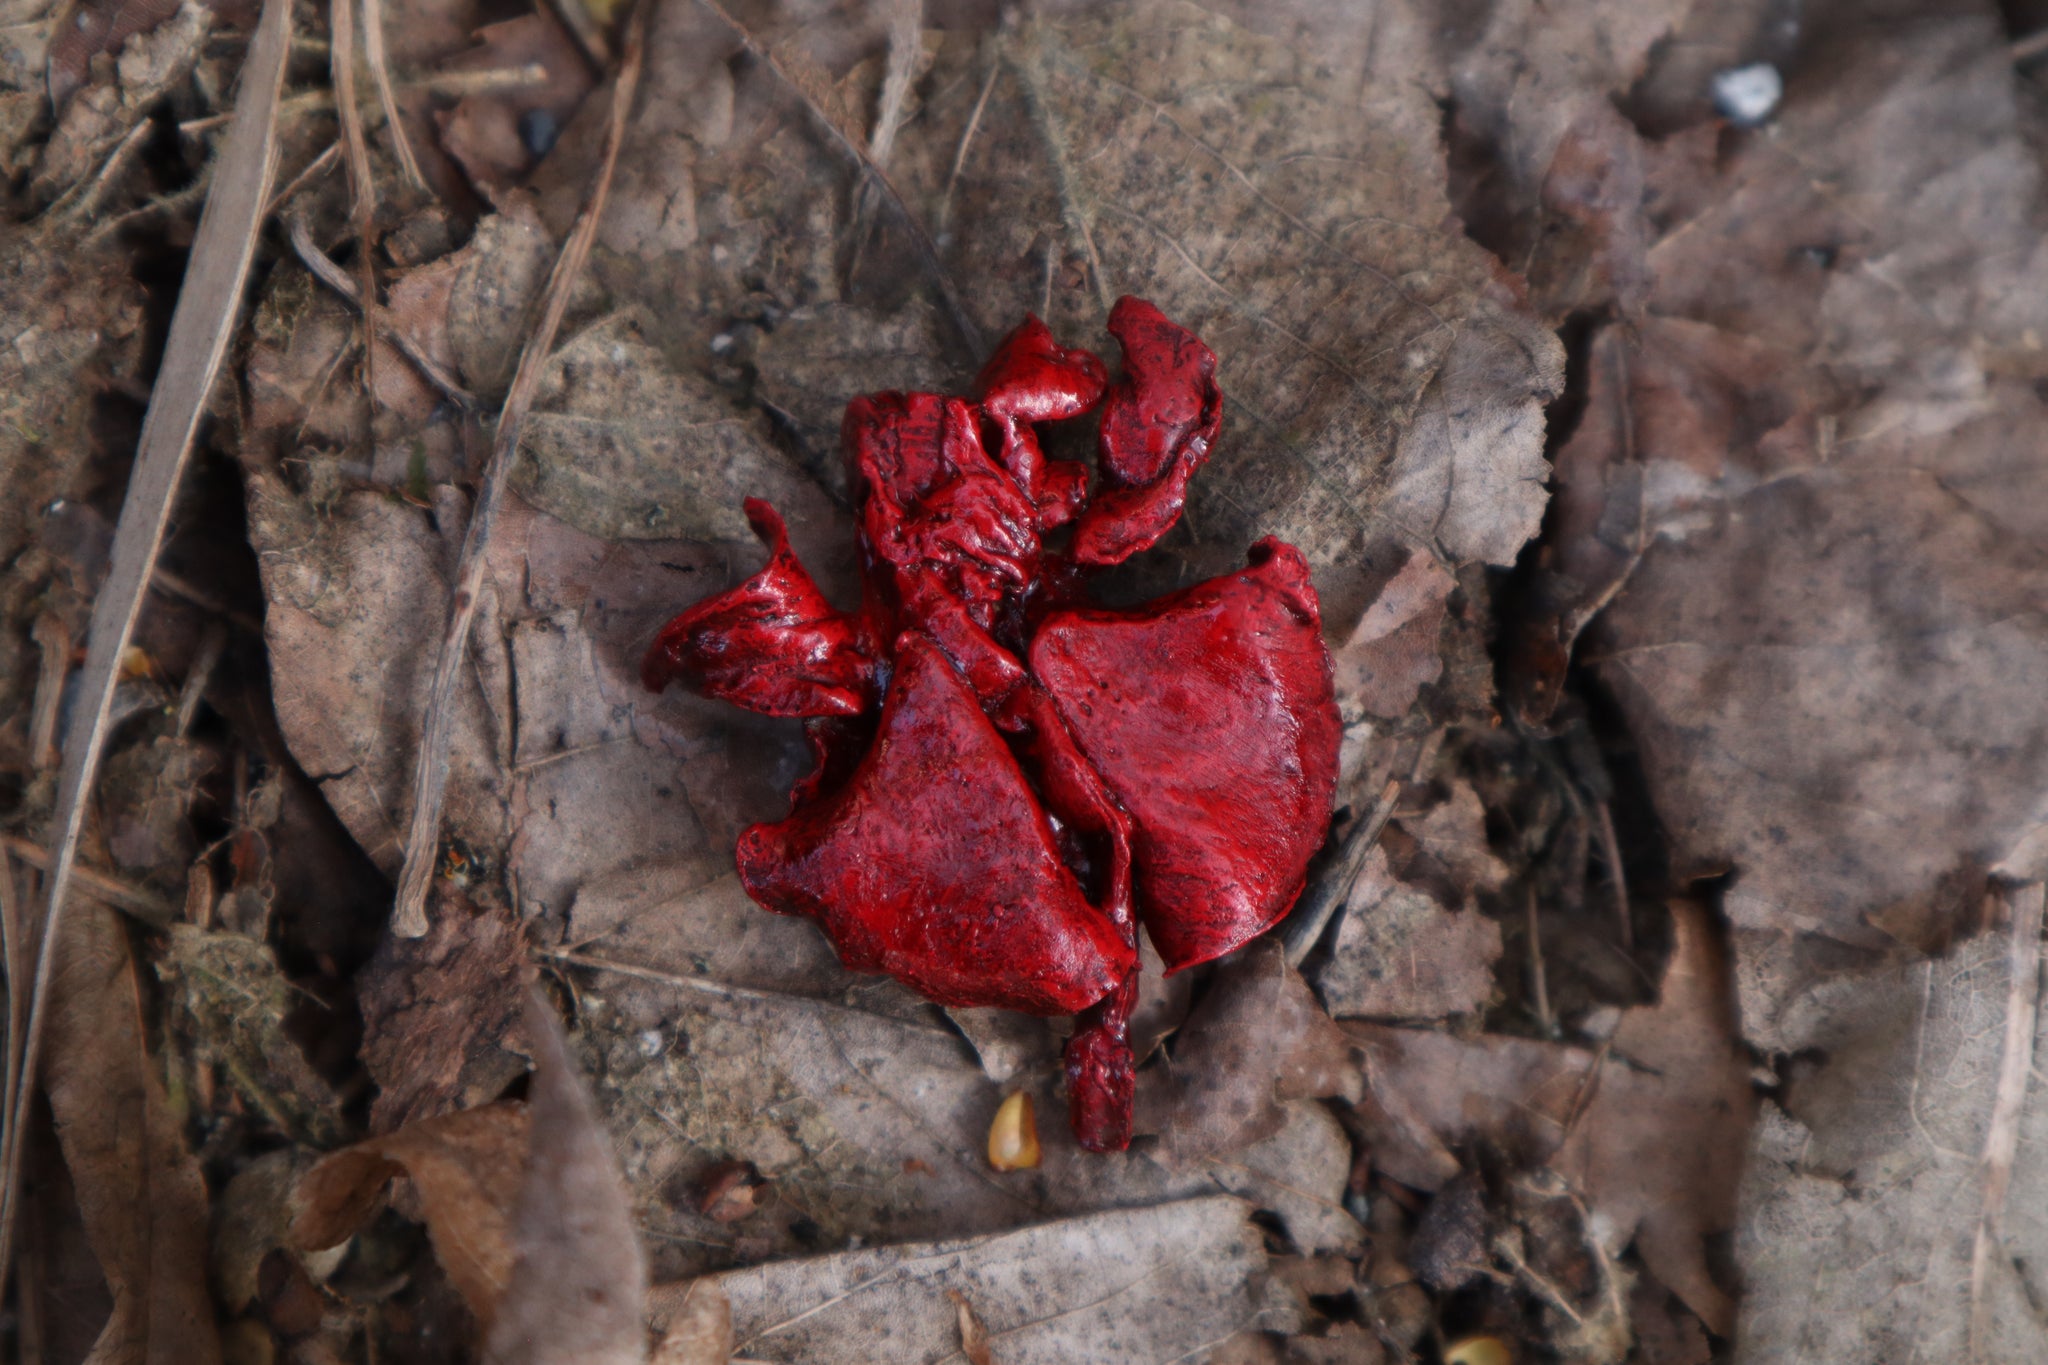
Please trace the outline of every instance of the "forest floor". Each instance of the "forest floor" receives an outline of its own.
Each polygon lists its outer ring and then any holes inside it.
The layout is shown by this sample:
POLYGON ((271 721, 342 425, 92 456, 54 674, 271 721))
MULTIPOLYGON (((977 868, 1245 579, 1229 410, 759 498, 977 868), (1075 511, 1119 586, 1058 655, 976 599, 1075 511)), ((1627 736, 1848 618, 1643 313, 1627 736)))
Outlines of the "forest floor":
POLYGON ((789 1361, 1534 1363, 2048 1360, 2048 1102, 2035 1099, 2048 827, 2048 42, 2048 5, 2018 0, 1141 1, 1001 7, 992 0, 332 0, 0 0, 0 911, 6 978, 5 1346, 22 1362, 789 1361), (1297 545, 1313 567, 1344 732, 1335 820, 1294 913, 1265 940, 1169 979, 1147 971, 1135 1018, 1138 1138, 1119 1155, 1084 1153, 1066 1127, 1060 1020, 934 1006, 887 978, 849 973, 813 924, 760 912, 733 872, 739 832, 782 815, 809 761, 801 726, 639 683, 639 657, 671 614, 761 566, 740 502, 768 498, 830 600, 858 593, 840 411, 881 389, 968 392, 991 346, 1028 313, 1106 357, 1109 305, 1145 296, 1218 353, 1224 428, 1175 531, 1099 585, 1126 603, 1236 569, 1261 536, 1297 545), (1018 1092, 1036 1112, 1037 1165, 993 1170, 990 1125, 1018 1092))

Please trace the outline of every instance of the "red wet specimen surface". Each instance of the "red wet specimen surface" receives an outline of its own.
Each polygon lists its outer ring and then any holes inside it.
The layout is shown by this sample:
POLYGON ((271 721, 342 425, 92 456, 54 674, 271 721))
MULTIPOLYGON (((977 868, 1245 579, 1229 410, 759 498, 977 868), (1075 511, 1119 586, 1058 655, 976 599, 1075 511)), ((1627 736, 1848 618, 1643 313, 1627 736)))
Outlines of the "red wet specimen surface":
POLYGON ((1084 1147, 1117 1151, 1129 1143, 1134 1072, 1126 1025, 1136 999, 1137 923, 1142 922, 1171 972, 1222 956, 1266 930, 1290 908, 1327 830, 1341 736, 1315 591, 1300 552, 1271 538, 1251 547, 1249 567, 1129 611, 1094 607, 1084 597, 1086 575, 1151 547, 1173 526, 1222 426, 1213 352, 1146 302, 1122 298, 1108 321, 1124 355, 1116 381, 1092 353, 1060 346, 1034 317, 1003 341, 981 376, 978 401, 921 393, 878 393, 849 404, 842 431, 858 508, 863 601, 855 612, 833 609, 791 551, 775 510, 753 499, 746 510, 771 559, 754 578, 685 610, 661 632, 642 665, 650 689, 675 681, 763 714, 806 717, 818 768, 793 791, 790 818, 746 830, 737 853, 741 878, 759 905, 817 920, 850 968, 888 973, 938 1003, 1079 1016, 1066 1055, 1072 1125, 1084 1147), (1045 457, 1035 424, 1078 418, 1101 407, 1094 494, 1084 464, 1045 457), (1069 548, 1048 548, 1047 532, 1072 524, 1069 548))
POLYGON ((1295 548, 1270 538, 1255 545, 1247 570, 1200 584, 1133 612, 1087 610, 1056 613, 1043 622, 1030 645, 1030 672, 1048 691, 1082 751, 1132 816, 1136 893, 1142 921, 1170 972, 1207 961, 1263 932, 1292 904, 1327 823, 1340 739, 1329 663, 1322 647, 1317 602, 1306 562, 1295 548))

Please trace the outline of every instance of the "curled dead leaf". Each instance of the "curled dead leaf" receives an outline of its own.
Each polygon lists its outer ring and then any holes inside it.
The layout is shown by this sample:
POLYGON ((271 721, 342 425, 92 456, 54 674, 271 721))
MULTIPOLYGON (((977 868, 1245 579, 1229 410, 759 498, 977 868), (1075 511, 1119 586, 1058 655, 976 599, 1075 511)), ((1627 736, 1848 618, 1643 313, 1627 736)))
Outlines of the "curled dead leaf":
POLYGON ((716 1162, 697 1179, 698 1209, 715 1222, 730 1223, 752 1214, 763 1197, 768 1183, 751 1160, 716 1162))
POLYGON ((175 1365, 198 1365, 220 1358, 214 1311, 207 1283, 207 1195, 203 1175, 190 1152, 150 1057, 138 1008, 138 985, 124 927, 112 910, 79 896, 65 920, 49 997, 43 1089, 89 1243, 113 1304, 94 1350, 94 1359, 135 1358, 175 1365))
POLYGON ((299 1179, 293 1198, 292 1240, 301 1250, 316 1251, 341 1245, 382 1208, 389 1184, 400 1177, 409 1180, 438 1259, 479 1323, 489 1323, 511 1276, 516 1253, 512 1232, 514 1211, 528 1160, 531 1114, 526 1103, 507 1101, 415 1122, 387 1136, 365 1140, 327 1156, 299 1179))

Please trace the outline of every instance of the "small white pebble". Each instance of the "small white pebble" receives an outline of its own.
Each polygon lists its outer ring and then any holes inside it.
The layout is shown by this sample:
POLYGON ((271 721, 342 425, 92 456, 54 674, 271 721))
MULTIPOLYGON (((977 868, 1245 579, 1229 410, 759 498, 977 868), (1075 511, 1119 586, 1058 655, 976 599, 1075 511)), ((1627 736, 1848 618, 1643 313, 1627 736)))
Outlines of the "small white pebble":
POLYGON ((1712 78, 1712 94, 1716 109, 1732 123, 1740 127, 1753 128, 1761 125, 1774 113, 1783 95, 1783 79, 1775 67, 1766 62, 1720 71, 1712 78))
POLYGON ((1594 1042, 1604 1042, 1611 1038, 1621 1022, 1621 1011, 1612 1005, 1601 1005, 1588 1010, 1576 1023, 1576 1030, 1582 1038, 1594 1042))
POLYGON ((715 335, 711 340, 709 344, 711 350, 714 354, 723 355, 732 350, 735 344, 735 339, 730 333, 722 332, 715 335))
POLYGON ((643 1056, 651 1058, 660 1054, 664 1048, 664 1039, 658 1029, 648 1029, 640 1032, 637 1037, 638 1049, 643 1056))

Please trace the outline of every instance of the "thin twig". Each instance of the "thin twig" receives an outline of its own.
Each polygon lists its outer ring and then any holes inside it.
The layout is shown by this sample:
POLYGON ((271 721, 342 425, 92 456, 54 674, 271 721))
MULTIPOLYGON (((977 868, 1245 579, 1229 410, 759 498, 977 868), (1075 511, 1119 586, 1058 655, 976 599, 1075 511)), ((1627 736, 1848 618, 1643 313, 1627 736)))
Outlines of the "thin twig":
POLYGON ((1498 1235, 1493 1242, 1493 1251, 1507 1262, 1525 1284, 1551 1307, 1569 1320, 1574 1327, 1583 1327, 1584 1319, 1561 1290, 1528 1264, 1517 1245, 1519 1238, 1498 1235))
POLYGON ((1532 1006, 1543 1036, 1555 1040, 1558 1035, 1556 1024, 1551 1012, 1547 990, 1547 974, 1542 950, 1538 903, 1535 890, 1533 886, 1527 888, 1526 905, 1526 917, 1529 946, 1529 965, 1532 1006))
POLYGON ((100 216, 96 224, 80 241, 79 254, 87 255, 137 225, 153 218, 185 218, 190 211, 202 204, 210 188, 211 161, 192 182, 169 194, 153 195, 135 207, 120 213, 100 216))
POLYGON ((402 172, 410 183, 421 190, 429 190, 412 149, 393 90, 384 43, 382 0, 363 0, 362 12, 364 56, 373 79, 402 172))
POLYGON ((1983 1359, 1992 1325, 1987 1283, 2015 1161, 2032 1060, 2041 989, 2041 940, 2048 889, 2036 882, 2010 893, 2009 976, 2003 1054, 1980 1168, 1983 1173, 1982 1205, 1974 1240, 1970 1284, 1971 1314, 1969 1338, 1971 1359, 1983 1359))
MULTIPOLYGON (((474 410, 479 401, 405 329, 399 326, 380 305, 372 303, 370 310, 376 313, 381 332, 442 394, 462 407, 474 410)), ((355 284, 312 240, 304 219, 294 215, 289 222, 288 233, 295 253, 319 281, 361 312, 364 306, 355 284)))
POLYGON ((52 213, 62 213, 80 222, 88 221, 97 216, 106 196, 129 161, 144 145, 155 126, 152 120, 146 117, 139 120, 114 148, 90 182, 68 203, 61 202, 53 207, 52 213))
POLYGON ((55 767, 60 758, 57 746, 57 733, 65 682, 68 677, 73 640, 68 624, 53 612, 38 616, 30 635, 41 651, 38 681, 33 701, 29 748, 30 762, 39 770, 55 767))
POLYGON ((716 0, 697 0, 737 36, 748 51, 801 99, 805 107, 833 143, 873 181, 909 236, 971 361, 978 365, 985 353, 979 329, 967 314, 929 234, 882 169, 848 131, 840 126, 791 74, 768 47, 716 0))
MULTIPOLYGON (((533 955, 548 961, 610 973, 725 1000, 788 1007, 795 1004, 831 1015, 852 1015, 875 1018, 875 1012, 835 1001, 734 985, 707 978, 674 973, 573 950, 533 948, 533 955)), ((952 1030, 887 1016, 891 1026, 952 1041, 959 1036, 952 1030)))
POLYGON ((1305 896, 1282 933, 1287 965, 1298 968, 1318 943, 1337 908, 1348 899, 1395 808, 1402 786, 1398 778, 1389 778, 1370 814, 1345 837, 1340 847, 1340 862, 1337 872, 1320 880, 1305 896))
POLYGON ((936 218, 938 232, 942 237, 949 228, 952 200, 963 172, 970 147, 978 132, 981 120, 991 97, 1001 66, 999 61, 991 60, 975 104, 959 141, 946 183, 940 197, 936 218))
POLYGON ((1602 855, 1608 865, 1610 884, 1614 897, 1618 929, 1623 948, 1632 954, 1635 946, 1627 884, 1619 843, 1610 806, 1606 801, 1596 799, 1593 804, 1597 818, 1595 826, 1601 841, 1602 855))
MULTIPOLYGON (((25 898, 20 896, 15 867, 11 858, 0 854, 0 967, 4 967, 8 988, 8 1012, 4 1073, 5 1095, 12 1095, 18 1087, 21 1067, 25 1015, 29 995, 20 988, 24 973, 27 925, 25 914, 25 898)), ((12 1141, 13 1120, 10 1114, 0 1111, 0 1151, 5 1151, 12 1141)))
MULTIPOLYGON (((906 101, 922 51, 923 0, 883 0, 882 8, 886 11, 889 33, 883 81, 875 121, 867 141, 867 153, 877 167, 886 169, 892 156, 894 143, 905 117, 906 101)), ((853 247, 846 272, 849 280, 857 277, 874 218, 874 210, 881 191, 873 181, 867 181, 857 194, 853 225, 849 237, 853 247)))
MULTIPOLYGON (((94 898, 146 922, 161 925, 175 917, 176 907, 147 890, 90 865, 74 862, 70 879, 94 898)), ((51 863, 50 855, 46 850, 29 840, 17 835, 0 835, 0 848, 27 866, 47 873, 51 863)))
POLYGON ((501 414, 458 563, 455 587, 421 736, 413 783, 413 806, 393 923, 395 934, 417 938, 427 933, 426 900, 438 853, 441 812, 445 796, 457 679, 461 677, 483 581, 490 538, 502 503, 525 415, 537 391, 574 288, 594 240, 604 209, 641 74, 649 0, 643 0, 633 11, 613 95, 603 155, 586 204, 559 254, 547 287, 543 316, 524 348, 501 414))
POLYGON ((181 739, 188 735, 197 715, 198 708, 224 651, 227 638, 226 626, 217 619, 208 622, 202 631, 200 643, 183 685, 176 714, 175 733, 181 739))
POLYGON ((303 169, 273 195, 269 203, 265 205, 264 217, 268 219, 276 214, 281 207, 293 198, 307 185, 331 167, 341 154, 341 141, 333 141, 303 169))
POLYGON ((351 188, 351 220, 357 241, 357 271, 363 333, 363 385, 365 400, 373 414, 375 407, 375 352, 377 291, 373 253, 375 194, 373 174, 355 82, 356 17, 354 0, 331 0, 331 42, 330 67, 342 132, 342 142, 351 188))
POLYGON ((260 639, 265 635, 264 623, 259 617, 231 605, 166 568, 158 566, 152 576, 150 586, 152 590, 188 603, 233 626, 260 639))
MULTIPOLYGON (((397 90, 408 94, 420 92, 453 98, 531 89, 548 84, 549 74, 545 63, 531 62, 514 66, 431 73, 397 83, 397 90)), ((318 88, 297 92, 280 102, 280 118, 289 121, 307 114, 333 112, 339 105, 332 89, 318 88)), ((178 132, 192 136, 225 125, 228 115, 209 115, 179 123, 178 132)), ((381 126, 382 106, 371 104, 366 109, 360 97, 357 103, 364 116, 366 132, 381 126)))
POLYGON ((1592 1058, 1559 1125, 1562 1135, 1560 1145, 1572 1135, 1579 1121, 1589 1109, 1604 1077, 1604 1068, 1612 1050, 1612 1039, 1602 1040, 1592 1058))
POLYGON ((266 0, 244 66, 234 115, 222 145, 174 313, 114 539, 107 577, 95 602, 80 688, 68 735, 51 829, 52 854, 42 923, 33 950, 36 961, 21 1066, 4 1104, 8 1132, 0 1175, 0 1283, 5 1281, 20 1209, 24 1119, 37 1082, 37 1065, 55 959, 90 793, 104 747, 119 662, 131 636, 165 532, 174 495, 203 408, 234 329, 273 178, 278 107, 290 38, 290 0, 266 0))

